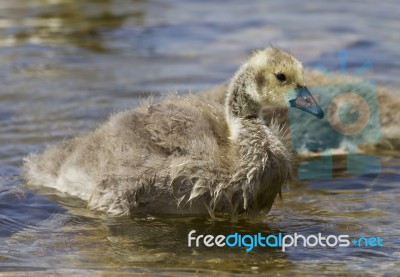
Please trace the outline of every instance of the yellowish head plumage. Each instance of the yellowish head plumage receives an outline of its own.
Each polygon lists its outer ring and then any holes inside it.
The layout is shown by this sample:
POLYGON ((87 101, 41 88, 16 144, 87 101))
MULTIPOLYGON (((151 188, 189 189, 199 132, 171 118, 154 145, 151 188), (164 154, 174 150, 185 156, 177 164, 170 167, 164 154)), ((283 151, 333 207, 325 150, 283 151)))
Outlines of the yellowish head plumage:
POLYGON ((267 49, 256 51, 250 58, 247 63, 247 66, 255 71, 255 79, 258 89, 261 104, 265 104, 275 106, 280 106, 284 107, 288 106, 288 101, 296 97, 295 90, 297 87, 304 86, 303 66, 298 60, 289 53, 283 50, 272 47, 267 48, 267 49))
POLYGON ((232 80, 228 91, 226 108, 229 116, 231 114, 237 117, 249 118, 254 118, 258 113, 261 107, 265 106, 282 107, 294 107, 314 115, 319 118, 323 118, 324 114, 320 107, 310 93, 305 85, 304 78, 304 72, 302 64, 293 56, 289 53, 283 50, 274 47, 270 47, 263 50, 256 51, 241 67, 232 80))

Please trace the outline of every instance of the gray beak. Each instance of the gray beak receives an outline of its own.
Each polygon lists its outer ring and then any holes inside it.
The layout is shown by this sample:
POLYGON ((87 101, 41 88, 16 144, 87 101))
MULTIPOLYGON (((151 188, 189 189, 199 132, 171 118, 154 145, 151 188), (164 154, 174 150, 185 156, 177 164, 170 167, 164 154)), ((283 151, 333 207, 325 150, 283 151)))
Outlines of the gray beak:
POLYGON ((298 86, 295 90, 296 94, 296 98, 289 101, 290 106, 293 107, 297 108, 313 115, 320 119, 324 118, 324 113, 315 100, 309 91, 307 87, 303 86, 298 86))

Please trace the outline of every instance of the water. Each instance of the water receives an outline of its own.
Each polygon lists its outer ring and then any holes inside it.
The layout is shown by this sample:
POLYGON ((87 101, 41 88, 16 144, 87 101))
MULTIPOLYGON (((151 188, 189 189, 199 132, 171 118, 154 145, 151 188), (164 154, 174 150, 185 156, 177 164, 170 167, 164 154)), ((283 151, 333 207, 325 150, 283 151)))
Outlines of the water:
POLYGON ((335 159, 335 179, 294 182, 266 218, 255 222, 241 220, 235 224, 224 218, 214 223, 206 217, 155 217, 115 218, 85 210, 85 203, 50 191, 33 192, 24 186, 19 176, 22 158, 28 153, 42 150, 46 144, 59 142, 64 138, 87 131, 106 119, 108 114, 137 104, 141 98, 173 91, 196 91, 209 88, 229 78, 251 50, 272 43, 289 49, 309 67, 323 66, 330 70, 341 70, 337 52, 342 49, 348 50, 347 72, 357 72, 365 62, 373 65, 362 76, 397 89, 400 84, 398 17, 400 7, 396 1, 380 2, 378 6, 374 1, 317 1, 301 4, 296 1, 230 1, 215 3, 211 1, 127 1, 14 0, 0 2, 0 219, 0 270, 9 272, 27 270, 51 273, 87 275, 104 271, 146 274, 186 275, 192 273, 225 274, 318 275, 322 272, 352 275, 399 273, 400 263, 399 183, 400 162, 398 153, 387 153, 379 158, 383 167, 381 175, 347 175, 344 159, 335 159), (205 234, 256 233, 347 234, 352 237, 377 236, 384 238, 384 248, 292 248, 285 252, 275 249, 258 248, 248 253, 243 249, 187 247, 187 233, 193 229, 205 234))

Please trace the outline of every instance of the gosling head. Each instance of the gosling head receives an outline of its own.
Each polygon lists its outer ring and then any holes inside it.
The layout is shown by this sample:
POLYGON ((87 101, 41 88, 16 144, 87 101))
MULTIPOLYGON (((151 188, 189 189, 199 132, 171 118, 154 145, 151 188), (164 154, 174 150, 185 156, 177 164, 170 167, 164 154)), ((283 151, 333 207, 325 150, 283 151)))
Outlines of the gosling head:
POLYGON ((305 85, 303 73, 303 66, 298 60, 286 51, 272 47, 255 52, 245 64, 241 68, 235 77, 233 83, 242 88, 245 88, 245 93, 260 107, 268 106, 281 107, 294 107, 304 111, 313 115, 320 119, 324 117, 324 113, 315 100, 305 85))

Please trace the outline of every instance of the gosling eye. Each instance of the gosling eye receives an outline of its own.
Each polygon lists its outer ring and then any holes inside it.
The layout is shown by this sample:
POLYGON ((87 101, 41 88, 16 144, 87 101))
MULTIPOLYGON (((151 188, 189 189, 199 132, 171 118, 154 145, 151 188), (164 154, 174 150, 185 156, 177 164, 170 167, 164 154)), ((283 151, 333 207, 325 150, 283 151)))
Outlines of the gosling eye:
POLYGON ((278 80, 282 82, 286 81, 286 77, 285 74, 281 73, 279 73, 275 74, 275 75, 278 80))

